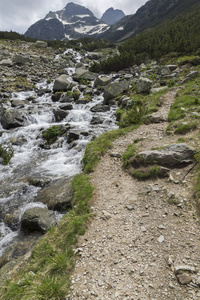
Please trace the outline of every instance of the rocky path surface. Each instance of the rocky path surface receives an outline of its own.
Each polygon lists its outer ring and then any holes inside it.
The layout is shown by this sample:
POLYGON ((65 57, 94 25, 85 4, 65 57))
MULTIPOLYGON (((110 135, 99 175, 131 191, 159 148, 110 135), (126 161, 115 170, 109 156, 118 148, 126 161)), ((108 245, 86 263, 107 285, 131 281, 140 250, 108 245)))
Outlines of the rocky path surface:
POLYGON ((134 180, 127 172, 122 169, 122 163, 120 157, 130 143, 139 138, 144 138, 136 145, 139 150, 148 150, 177 142, 177 136, 168 136, 164 133, 167 126, 167 116, 170 106, 174 100, 177 91, 173 89, 163 97, 159 114, 164 121, 158 124, 143 125, 138 129, 115 141, 113 149, 103 157, 92 175, 91 181, 95 188, 94 196, 91 204, 95 217, 89 225, 87 232, 80 239, 77 251, 78 255, 75 269, 72 275, 72 294, 66 299, 129 299, 138 300, 155 299, 162 300, 166 299, 181 300, 200 299, 200 260, 199 256, 200 242, 200 230, 192 188, 193 177, 191 172, 183 182, 182 178, 190 167, 182 169, 173 169, 169 178, 155 180, 141 181, 134 180))

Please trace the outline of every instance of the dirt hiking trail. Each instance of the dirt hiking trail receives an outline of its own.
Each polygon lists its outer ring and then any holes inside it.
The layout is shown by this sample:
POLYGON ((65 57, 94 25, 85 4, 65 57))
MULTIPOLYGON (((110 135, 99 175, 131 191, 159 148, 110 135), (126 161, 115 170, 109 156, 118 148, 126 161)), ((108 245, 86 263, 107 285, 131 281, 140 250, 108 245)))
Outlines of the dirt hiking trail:
MULTIPOLYGON (((170 89, 162 98, 161 106, 157 114, 163 121, 157 124, 144 125, 115 141, 113 149, 103 157, 91 176, 91 183, 95 187, 94 196, 91 202, 92 210, 95 215, 85 234, 80 237, 77 252, 78 256, 75 269, 72 275, 72 281, 71 294, 65 299, 97 299, 102 300, 121 299, 145 300, 149 299, 168 300, 181 300, 200 299, 200 245, 200 229, 193 192, 193 171, 182 182, 182 179, 192 165, 179 169, 172 169, 171 174, 171 181, 169 178, 140 181, 133 179, 127 172, 122 169, 122 162, 120 158, 128 146, 136 139, 144 138, 135 146, 141 151, 176 143, 179 136, 166 136, 167 118, 170 106, 176 97, 177 89, 170 89)), ((188 145, 194 146, 192 139, 188 145)))

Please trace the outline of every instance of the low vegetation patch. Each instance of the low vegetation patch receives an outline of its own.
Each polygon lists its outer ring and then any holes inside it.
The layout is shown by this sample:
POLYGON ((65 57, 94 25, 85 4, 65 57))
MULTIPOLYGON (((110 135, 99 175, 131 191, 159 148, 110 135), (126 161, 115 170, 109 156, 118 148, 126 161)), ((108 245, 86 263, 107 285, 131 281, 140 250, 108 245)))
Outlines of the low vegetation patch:
POLYGON ((61 132, 59 126, 55 125, 52 126, 44 131, 42 134, 44 139, 45 139, 48 145, 50 145, 54 143, 61 134, 61 132))
POLYGON ((88 174, 88 173, 92 172, 102 156, 110 149, 112 148, 113 141, 123 135, 137 128, 140 125, 133 125, 122 129, 114 130, 103 134, 87 145, 84 156, 82 160, 83 168, 84 173, 88 174))
POLYGON ((0 147, 0 158, 1 158, 4 165, 7 165, 13 156, 14 155, 14 151, 11 145, 5 144, 1 144, 0 147))
POLYGON ((145 170, 141 170, 141 169, 133 171, 131 174, 133 178, 143 181, 142 180, 154 179, 158 177, 159 177, 160 167, 156 166, 154 166, 150 168, 145 170))
POLYGON ((161 97, 166 93, 166 89, 163 90, 152 94, 147 95, 141 94, 140 95, 136 94, 134 88, 130 94, 131 100, 128 107, 124 108, 120 107, 116 112, 116 117, 118 124, 120 128, 124 128, 129 126, 133 124, 142 124, 148 122, 147 115, 152 113, 158 110, 158 106, 160 102, 161 97))
POLYGON ((186 121, 185 125, 184 123, 179 123, 178 122, 177 127, 174 132, 176 134, 185 134, 196 129, 198 124, 199 123, 195 122, 187 123, 186 121))
MULTIPOLYGON (((178 94, 172 106, 171 104, 170 110, 168 115, 168 119, 170 123, 167 128, 166 132, 169 134, 171 133, 180 134, 185 134, 190 131, 194 130, 198 127, 199 123, 200 111, 199 101, 200 97, 200 80, 198 76, 197 78, 185 83, 183 88, 179 90, 178 94)), ((199 68, 196 69, 199 70, 199 68)))
POLYGON ((134 155, 136 151, 136 149, 135 144, 130 144, 127 148, 125 152, 124 153, 121 158, 123 163, 123 168, 125 169, 129 167, 130 165, 130 160, 134 155))

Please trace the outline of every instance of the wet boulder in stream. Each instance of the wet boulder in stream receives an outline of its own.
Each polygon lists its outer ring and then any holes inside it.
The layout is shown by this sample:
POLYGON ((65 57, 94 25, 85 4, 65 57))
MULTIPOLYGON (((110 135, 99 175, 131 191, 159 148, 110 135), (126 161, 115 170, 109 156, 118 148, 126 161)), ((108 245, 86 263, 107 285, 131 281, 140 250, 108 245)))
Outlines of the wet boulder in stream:
POLYGON ((96 113, 97 112, 105 112, 110 111, 110 107, 111 106, 98 104, 96 105, 95 106, 91 108, 91 111, 96 113))
POLYGON ((79 137, 80 137, 78 132, 72 131, 70 132, 69 132, 68 136, 67 141, 69 144, 79 139, 79 137))
POLYGON ((26 232, 35 232, 33 231, 45 232, 51 227, 56 225, 57 222, 55 216, 54 212, 49 210, 48 208, 34 207, 35 208, 31 208, 25 211, 22 217, 21 224, 21 229, 26 232))
POLYGON ((61 75, 57 78, 56 79, 54 83, 53 90, 55 92, 59 91, 63 91, 72 90, 70 89, 74 86, 73 85, 69 79, 69 77, 67 75, 63 74, 61 75))
POLYGON ((59 211, 65 211, 70 208, 71 208, 72 192, 71 183, 70 185, 71 180, 69 179, 62 179, 54 181, 47 186, 40 190, 38 194, 35 199, 35 202, 41 202, 47 205, 48 208, 51 209, 59 211))
POLYGON ((73 80, 78 82, 82 82, 83 80, 88 81, 86 80, 91 81, 96 80, 97 76, 96 74, 91 72, 84 68, 78 68, 74 74, 73 75, 73 80))
POLYGON ((25 118, 18 110, 14 109, 3 109, 0 114, 1 123, 3 128, 6 129, 10 129, 23 126, 25 125, 25 118))
POLYGON ((56 122, 59 122, 63 120, 68 115, 68 111, 61 109, 55 109, 57 110, 53 110, 53 111, 55 118, 56 122))

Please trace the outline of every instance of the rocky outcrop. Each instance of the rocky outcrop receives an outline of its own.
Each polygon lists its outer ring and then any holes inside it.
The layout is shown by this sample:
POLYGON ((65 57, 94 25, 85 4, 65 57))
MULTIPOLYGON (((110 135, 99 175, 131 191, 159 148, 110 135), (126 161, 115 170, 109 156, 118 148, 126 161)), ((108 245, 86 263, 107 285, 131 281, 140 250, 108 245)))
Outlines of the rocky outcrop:
POLYGON ((136 91, 136 93, 149 93, 151 88, 152 82, 152 81, 147 78, 143 78, 141 77, 138 82, 137 82, 135 87, 136 91))
POLYGON ((23 231, 28 232, 35 232, 33 231, 45 232, 51 227, 55 225, 57 223, 54 212, 49 210, 50 209, 38 207, 34 207, 27 210, 25 212, 22 217, 21 223, 21 227, 23 231))
POLYGON ((57 210, 60 211, 65 211, 71 207, 72 193, 72 189, 70 183, 70 179, 66 180, 67 179, 62 180, 62 179, 51 183, 47 186, 40 190, 36 198, 35 199, 36 202, 41 202, 47 205, 49 209, 57 210))
POLYGON ((105 86, 104 90, 104 94, 105 102, 106 104, 110 102, 108 101, 115 98, 118 96, 129 89, 129 81, 125 80, 123 80, 121 81, 108 84, 110 85, 105 86))
POLYGON ((4 59, 0 61, 0 65, 3 66, 5 66, 12 67, 13 63, 13 62, 9 57, 8 59, 4 59))
POLYGON ((171 167, 177 167, 184 166, 188 164, 193 163, 193 158, 195 153, 195 149, 191 147, 184 143, 179 143, 181 144, 173 144, 163 148, 164 149, 158 150, 150 150, 139 152, 137 156, 133 159, 132 164, 133 166, 137 167, 140 165, 157 164, 162 166, 171 167))

